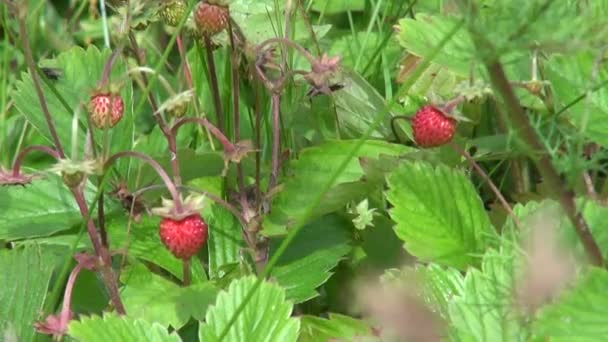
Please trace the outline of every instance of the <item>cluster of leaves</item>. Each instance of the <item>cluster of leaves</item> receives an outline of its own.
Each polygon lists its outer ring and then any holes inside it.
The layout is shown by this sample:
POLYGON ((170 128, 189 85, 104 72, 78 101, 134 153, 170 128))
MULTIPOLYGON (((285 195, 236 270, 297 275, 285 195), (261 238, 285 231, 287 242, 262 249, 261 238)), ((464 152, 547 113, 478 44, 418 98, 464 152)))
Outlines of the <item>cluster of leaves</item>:
MULTIPOLYGON (((121 197, 103 196, 104 209, 97 221, 105 227, 127 315, 119 315, 109 306, 110 297, 99 274, 83 269, 73 287, 68 338, 84 341, 286 341, 373 340, 441 338, 457 341, 514 341, 518 340, 597 341, 606 336, 608 272, 587 259, 588 246, 580 240, 573 222, 536 163, 538 153, 548 154, 564 189, 574 196, 577 211, 605 258, 608 254, 605 157, 608 105, 605 59, 608 1, 495 0, 463 1, 260 1, 236 0, 229 2, 231 19, 247 44, 243 56, 251 58, 256 45, 283 35, 315 54, 341 55, 342 69, 334 91, 311 97, 309 82, 302 78, 291 78, 280 97, 282 151, 289 151, 276 187, 267 193, 258 237, 267 263, 256 261, 238 216, 215 202, 201 212, 211 230, 208 244, 192 262, 192 283, 183 287, 182 262, 165 249, 158 235, 159 218, 142 211, 140 220, 134 220, 121 197), (408 123, 392 128, 391 117, 415 112, 425 101, 449 99, 458 96, 468 99, 459 111, 468 119, 460 124, 455 142, 464 151, 474 151, 475 166, 491 171, 480 177, 451 145, 428 150, 398 142, 412 136, 408 123), (513 122, 487 61, 500 61, 534 132, 547 151, 531 151, 513 122), (372 274, 372 291, 363 291, 357 283, 372 274), (506 207, 486 183, 491 182, 509 202, 506 207), (537 232, 543 232, 542 244, 534 243, 537 232)), ((180 32, 158 21, 159 1, 110 1, 102 13, 83 2, 30 0, 26 23, 35 56, 53 56, 39 60, 39 66, 61 71, 57 79, 46 77, 42 88, 64 149, 83 156, 87 147, 77 137, 88 137, 86 113, 78 112, 98 83, 113 50, 104 47, 104 33, 122 32, 127 15, 131 39, 138 41, 149 65, 177 90, 189 88, 184 66, 188 62, 196 97, 186 116, 216 113, 206 47, 198 37, 182 35, 186 47, 183 56, 172 45, 180 32)), ((92 250, 80 209, 58 175, 48 172, 25 187, 0 187, 0 332, 7 341, 46 340, 33 325, 59 310, 75 252, 92 250)), ((256 151, 225 170, 223 154, 201 128, 184 129, 176 138, 182 183, 235 203, 232 192, 241 181, 256 189, 269 183, 273 145, 272 98, 241 64, 240 97, 233 101, 233 57, 228 34, 213 37, 221 104, 228 113, 240 108, 240 122, 227 117, 227 137, 237 140, 233 130, 238 123, 241 137, 260 141, 256 151)), ((6 170, 26 145, 54 143, 17 35, 19 22, 1 7, 0 162, 6 170)), ((108 155, 125 150, 146 153, 168 170, 173 162, 163 133, 155 123, 147 94, 162 100, 171 96, 163 86, 146 87, 140 76, 129 79, 137 59, 127 54, 116 60, 109 78, 121 81, 126 117, 112 130, 94 132, 104 138, 97 148, 108 155)), ((139 163, 121 159, 109 175, 134 190, 161 183, 157 173, 139 163)), ((291 70, 305 69, 307 60, 290 49, 276 48, 291 70)), ((105 185, 90 178, 84 187, 87 203, 97 203, 105 185)), ((49 170, 52 159, 27 157, 27 170, 49 170)), ((164 191, 148 191, 142 198, 144 208, 156 205, 164 191)), ((114 33, 111 45, 126 38, 114 33)))

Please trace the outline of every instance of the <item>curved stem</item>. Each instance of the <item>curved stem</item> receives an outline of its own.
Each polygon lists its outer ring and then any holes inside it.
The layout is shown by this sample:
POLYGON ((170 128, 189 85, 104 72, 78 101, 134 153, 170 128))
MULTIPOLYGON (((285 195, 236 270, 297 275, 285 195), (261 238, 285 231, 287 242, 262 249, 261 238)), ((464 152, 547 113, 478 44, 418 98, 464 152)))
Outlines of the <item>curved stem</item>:
POLYGON ((105 65, 99 85, 101 87, 102 87, 106 86, 109 81, 109 79, 111 72, 112 68, 118 57, 121 54, 122 50, 122 46, 118 46, 112 53, 105 65))
POLYGON ((110 166, 120 158, 125 157, 132 157, 140 159, 146 162, 154 169, 164 182, 166 187, 171 194, 174 201, 175 208, 177 212, 182 212, 182 207, 181 198, 175 184, 171 179, 167 173, 158 162, 147 155, 139 152, 131 151, 122 151, 124 152, 119 152, 113 155, 105 162, 104 166, 104 170, 108 169, 110 166))
POLYGON ((72 294, 75 284, 77 278, 83 267, 81 263, 78 263, 72 271, 68 279, 65 290, 64 295, 62 309, 60 315, 60 327, 67 327, 70 319, 70 314, 71 310, 70 310, 72 298, 72 294))
POLYGON ((469 153, 458 145, 453 142, 449 145, 467 160, 467 161, 484 180, 486 182, 487 182, 492 191, 507 212, 512 218, 517 228, 521 229, 522 226, 521 223, 513 211, 511 206, 494 183, 489 176, 479 165, 469 153))
POLYGON ((181 119, 175 123, 171 129, 172 135, 176 136, 178 131, 180 127, 187 123, 196 123, 203 126, 209 130, 220 142, 223 146, 225 151, 231 151, 234 149, 234 145, 230 141, 220 130, 205 118, 201 117, 190 117, 181 119))
POLYGON ((17 157, 13 165, 13 176, 17 176, 20 175, 21 167, 24 160, 26 156, 32 152, 37 151, 43 152, 53 157, 58 160, 60 159, 59 152, 53 148, 47 146, 41 145, 33 145, 35 146, 30 146, 21 151, 17 157))
POLYGON ((258 54, 268 45, 275 43, 281 43, 286 45, 298 51, 312 64, 316 63, 317 59, 313 55, 300 45, 286 38, 282 38, 276 37, 278 38, 272 38, 265 41, 259 44, 256 48, 256 54, 258 54))

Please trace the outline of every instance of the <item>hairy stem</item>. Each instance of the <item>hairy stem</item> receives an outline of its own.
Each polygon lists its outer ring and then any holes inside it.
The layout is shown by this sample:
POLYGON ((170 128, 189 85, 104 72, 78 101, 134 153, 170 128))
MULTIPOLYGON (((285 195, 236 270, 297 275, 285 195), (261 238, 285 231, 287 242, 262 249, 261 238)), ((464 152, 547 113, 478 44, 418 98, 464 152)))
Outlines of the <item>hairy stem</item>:
POLYGON ((27 9, 24 7, 28 6, 24 3, 18 10, 17 16, 18 18, 20 34, 23 46, 22 47, 24 52, 26 63, 33 81, 34 87, 38 98, 51 136, 57 152, 60 158, 65 158, 64 150, 62 145, 53 120, 47 104, 46 100, 40 81, 29 40, 29 36, 27 27, 26 18, 27 9))
POLYGON ((146 162, 154 169, 164 182, 167 189, 170 192, 174 202, 175 208, 177 212, 182 212, 182 207, 181 198, 178 189, 167 173, 157 161, 145 154, 139 152, 131 151, 122 151, 124 152, 119 152, 113 155, 105 162, 104 166, 104 170, 109 169, 114 162, 123 157, 132 157, 140 159, 146 162))
POLYGON ((272 104, 273 126, 273 136, 272 159, 272 167, 268 190, 272 189, 277 183, 278 179, 280 164, 280 132, 280 99, 281 99, 279 94, 272 94, 272 104))
POLYGON ((301 54, 308 60, 310 64, 315 64, 318 59, 300 45, 287 38, 271 38, 259 44, 256 48, 256 53, 258 54, 268 45, 276 43, 280 43, 292 48, 296 50, 301 54))
POLYGON ((196 123, 205 127, 213 135, 218 139, 223 146, 225 151, 233 151, 235 147, 230 141, 222 132, 222 131, 215 126, 205 118, 201 117, 190 117, 181 119, 175 123, 171 129, 173 135, 176 136, 179 128, 185 124, 190 123, 196 123))
POLYGON ((205 33, 204 39, 206 58, 208 68, 208 72, 211 85, 212 94, 218 125, 221 132, 225 132, 225 120, 221 100, 219 86, 217 77, 214 57, 212 49, 212 45, 210 37, 205 33))
POLYGON ((489 186, 503 207, 512 218, 517 227, 520 228, 522 227, 521 223, 513 211, 512 207, 504 197, 500 191, 489 176, 480 166, 473 158, 468 152, 455 143, 450 143, 451 147, 466 159, 467 161, 475 170, 489 186))
POLYGON ((38 151, 43 152, 53 157, 58 160, 60 159, 60 155, 59 155, 58 151, 51 147, 46 146, 42 145, 33 145, 35 146, 30 146, 21 151, 15 160, 13 167, 13 176, 17 176, 20 175, 22 165, 24 160, 31 152, 38 151))
POLYGON ((85 217, 89 217, 87 224, 87 229, 93 245, 96 254, 103 262, 101 266, 100 273, 108 290, 110 297, 112 303, 119 314, 126 314, 125 308, 120 297, 118 284, 118 280, 112 268, 112 263, 111 256, 107 248, 102 245, 101 240, 94 223, 90 216, 89 209, 85 199, 84 194, 81 189, 72 189, 72 192, 77 202, 82 216, 85 217))
MULTIPOLYGON (((239 142, 241 134, 240 129, 240 84, 239 73, 240 55, 236 48, 232 31, 232 25, 230 20, 229 23, 228 31, 230 39, 231 56, 233 95, 233 110, 234 122, 233 133, 235 142, 239 142)), ((244 172, 241 163, 236 164, 239 190, 242 196, 245 196, 244 172)))
MULTIPOLYGON (((551 161, 549 152, 531 124, 513 89, 506 75, 503 67, 496 54, 486 54, 484 64, 490 76, 491 83, 497 91, 507 108, 508 118, 514 126, 520 128, 520 134, 535 156, 534 160, 543 178, 558 200, 573 224, 577 233, 583 244, 586 252, 593 264, 603 266, 604 262, 601 250, 590 231, 586 221, 577 209, 573 193, 563 181, 551 161)), ((491 43, 479 32, 473 30, 474 40, 478 50, 486 52, 495 51, 491 43)))

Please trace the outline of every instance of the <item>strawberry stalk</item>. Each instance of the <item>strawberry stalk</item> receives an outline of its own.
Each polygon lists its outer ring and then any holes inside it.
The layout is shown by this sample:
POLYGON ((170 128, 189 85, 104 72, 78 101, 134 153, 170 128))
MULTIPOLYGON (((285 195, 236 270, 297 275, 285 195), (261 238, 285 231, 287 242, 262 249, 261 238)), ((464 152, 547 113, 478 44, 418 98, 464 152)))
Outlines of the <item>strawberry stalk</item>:
POLYGON ((205 127, 213 135, 218 139, 223 146, 225 152, 230 152, 234 151, 235 147, 221 130, 215 126, 204 117, 190 117, 186 118, 183 118, 177 121, 170 130, 173 136, 176 136, 180 127, 188 123, 196 123, 205 127))
POLYGON ((147 155, 139 152, 131 151, 122 151, 124 152, 119 152, 111 156, 104 164, 103 170, 107 170, 119 159, 125 157, 131 157, 139 159, 147 163, 154 169, 163 181, 167 189, 170 193, 174 201, 175 207, 178 213, 182 212, 182 207, 181 198, 178 190, 175 184, 171 179, 167 173, 158 162, 147 155))
POLYGON ((60 158, 65 158, 64 150, 57 132, 57 130, 48 107, 45 96, 40 83, 40 77, 37 70, 29 40, 29 35, 26 22, 27 12, 27 2, 23 2, 21 7, 14 6, 18 18, 20 35, 26 62, 31 75, 36 93, 38 98, 51 136, 57 152, 60 158))
POLYGON ((60 159, 60 155, 59 155, 58 151, 51 147, 46 146, 42 145, 33 145, 35 146, 30 146, 21 151, 13 163, 13 167, 12 171, 14 176, 18 176, 21 174, 21 170, 22 164, 25 158, 32 152, 37 151, 43 152, 49 155, 58 160, 60 159))
POLYGON ((518 228, 522 227, 521 223, 518 218, 513 211, 512 207, 505 198, 492 180, 489 176, 474 159, 469 153, 458 145, 453 142, 449 144, 454 150, 464 157, 467 161, 469 163, 488 185, 499 201, 503 207, 512 218, 514 223, 518 228))
POLYGON ((216 71, 216 67, 213 53, 212 48, 211 40, 208 34, 203 35, 204 40, 207 66, 208 70, 208 74, 211 85, 212 96, 219 128, 223 132, 225 132, 225 122, 223 110, 221 100, 217 76, 216 71))

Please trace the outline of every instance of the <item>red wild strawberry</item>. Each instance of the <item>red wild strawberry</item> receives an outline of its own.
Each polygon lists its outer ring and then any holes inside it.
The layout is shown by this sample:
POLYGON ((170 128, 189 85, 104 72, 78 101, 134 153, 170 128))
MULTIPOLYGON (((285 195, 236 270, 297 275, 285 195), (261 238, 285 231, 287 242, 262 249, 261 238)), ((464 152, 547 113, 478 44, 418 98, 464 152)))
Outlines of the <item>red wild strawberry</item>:
POLYGON ((208 231, 208 227, 199 214, 193 214, 180 220, 164 217, 160 224, 160 236, 163 243, 171 252, 175 256, 180 259, 187 260, 196 254, 203 246, 207 239, 208 231))
POLYGON ((198 28, 201 33, 211 36, 220 32, 227 28, 230 17, 228 7, 224 5, 222 1, 214 0, 200 1, 196 8, 194 17, 198 28))
POLYGON ((455 133, 457 121, 434 106, 428 105, 425 106, 416 113, 412 121, 412 124, 414 139, 417 145, 423 148, 429 148, 443 145, 451 141, 455 133))
POLYGON ((109 93, 99 93, 92 96, 89 105, 89 112, 93 123, 97 128, 103 129, 113 127, 122 119, 124 111, 124 101, 120 95, 116 93, 113 94, 109 93))

